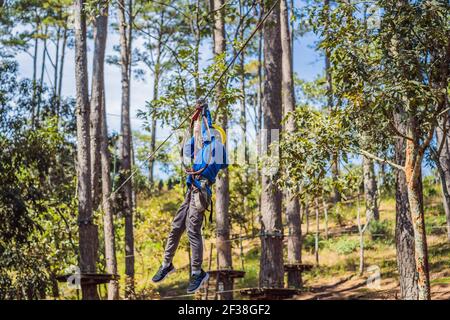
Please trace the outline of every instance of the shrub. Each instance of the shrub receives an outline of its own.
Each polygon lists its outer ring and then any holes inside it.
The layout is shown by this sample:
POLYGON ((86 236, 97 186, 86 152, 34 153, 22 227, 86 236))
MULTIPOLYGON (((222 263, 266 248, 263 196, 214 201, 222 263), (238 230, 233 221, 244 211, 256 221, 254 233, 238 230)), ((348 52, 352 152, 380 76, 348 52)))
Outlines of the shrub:
MULTIPOLYGON (((326 242, 326 246, 331 250, 341 255, 347 255, 351 253, 359 250, 360 243, 359 240, 359 236, 355 237, 344 236, 338 239, 331 239, 326 242)), ((364 242, 364 250, 373 249, 373 245, 365 239, 364 242)))
MULTIPOLYGON (((313 253, 315 249, 315 234, 311 233, 308 233, 303 239, 303 246, 304 250, 309 251, 307 252, 313 253)), ((323 239, 319 234, 319 250, 323 248, 324 247, 324 243, 323 239)))
POLYGON ((391 232, 389 222, 386 220, 380 221, 372 220, 369 225, 368 228, 369 233, 370 231, 371 239, 375 241, 383 239, 385 240, 390 239, 391 235, 391 232))
POLYGON ((341 255, 344 255, 349 254, 355 251, 359 248, 359 240, 357 239, 352 239, 348 237, 343 237, 336 241, 330 242, 329 241, 329 246, 330 250, 334 251, 341 255))

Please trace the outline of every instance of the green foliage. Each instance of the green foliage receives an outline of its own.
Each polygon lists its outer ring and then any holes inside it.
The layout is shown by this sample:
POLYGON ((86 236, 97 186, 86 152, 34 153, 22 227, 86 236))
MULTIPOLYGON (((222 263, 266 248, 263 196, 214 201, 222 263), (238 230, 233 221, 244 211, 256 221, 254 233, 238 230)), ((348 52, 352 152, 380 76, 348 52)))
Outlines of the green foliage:
MULTIPOLYGON (((346 121, 346 117, 345 113, 337 112, 333 114, 322 112, 306 105, 302 105, 297 107, 294 113, 289 116, 294 118, 297 129, 295 133, 285 135, 280 146, 282 150, 283 157, 282 162, 285 173, 284 177, 280 180, 280 184, 285 188, 290 188, 300 185, 303 194, 307 193, 316 195, 320 195, 324 188, 323 182, 327 174, 330 160, 335 153, 343 149, 353 139, 351 133, 344 130, 346 121)), ((294 191, 298 191, 296 187, 294 191)))
POLYGON ((426 220, 425 223, 425 227, 427 234, 438 234, 436 235, 442 234, 446 234, 447 232, 446 217, 444 213, 442 212, 441 214, 437 215, 428 215, 426 220))
POLYGON ((422 182, 423 184, 423 192, 424 196, 428 198, 433 197, 438 195, 440 191, 438 188, 440 188, 439 183, 440 185, 440 182, 436 175, 429 175, 424 177, 422 182))
POLYGON ((256 221, 255 217, 259 216, 258 209, 258 204, 260 192, 256 173, 247 166, 235 165, 231 165, 229 168, 229 177, 234 183, 230 184, 230 205, 229 209, 232 221, 236 225, 245 230, 242 231, 246 234, 250 234, 258 229, 260 225, 255 225, 256 221))
POLYGON ((63 111, 73 110, 73 102, 62 101, 59 123, 53 114, 56 102, 47 93, 46 89, 42 87, 41 114, 34 128, 30 126, 29 110, 32 91, 31 81, 25 80, 17 81, 17 67, 13 62, 2 60, 0 64, 0 127, 0 166, 0 217, 2 223, 0 227, 0 299, 30 299, 43 298, 50 293, 57 296, 56 274, 61 274, 68 265, 75 264, 77 236, 76 229, 76 213, 74 167, 73 159, 75 149, 73 143, 73 113, 63 111))
MULTIPOLYGON (((324 247, 328 249, 341 255, 348 255, 359 250, 360 246, 360 242, 359 237, 344 235, 344 236, 327 240, 324 244, 324 247)), ((371 242, 364 238, 364 249, 372 249, 373 245, 371 242)))
POLYGON ((359 239, 354 237, 352 238, 345 236, 346 237, 342 237, 337 240, 333 239, 333 241, 328 241, 327 243, 327 247, 331 250, 341 255, 346 255, 355 252, 359 249, 359 239))
POLYGON ((368 230, 370 233, 372 240, 384 240, 388 241, 393 239, 392 230, 390 223, 386 220, 379 221, 373 220, 369 223, 368 230))
MULTIPOLYGON (((307 251, 308 252, 313 253, 315 249, 315 234, 309 233, 303 239, 303 249, 307 251)), ((325 244, 323 237, 320 234, 319 236, 319 250, 324 248, 325 244)))

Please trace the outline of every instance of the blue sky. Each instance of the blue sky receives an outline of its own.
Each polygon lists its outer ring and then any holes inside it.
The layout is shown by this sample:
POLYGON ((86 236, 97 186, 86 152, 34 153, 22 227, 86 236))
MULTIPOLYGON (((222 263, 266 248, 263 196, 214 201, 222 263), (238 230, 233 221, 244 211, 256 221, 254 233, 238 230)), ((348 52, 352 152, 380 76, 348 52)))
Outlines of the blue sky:
MULTIPOLYGON (((314 34, 310 33, 296 39, 294 45, 294 71, 301 79, 308 80, 312 80, 323 72, 324 64, 322 55, 314 49, 317 38, 314 34)), ((120 131, 121 78, 119 66, 105 64, 105 81, 107 116, 109 131, 120 131)), ((136 114, 139 109, 143 109, 146 102, 152 99, 152 90, 153 80, 150 74, 146 73, 146 81, 140 81, 133 79, 131 83, 131 121, 133 130, 140 131, 142 126, 142 120, 136 118, 136 114)), ((75 96, 74 50, 68 49, 66 53, 62 92, 63 96, 75 96)), ((19 71, 21 76, 31 78, 32 74, 32 59, 30 54, 26 53, 20 53, 16 56, 19 63, 19 71)), ((119 39, 118 34, 110 31, 108 37, 106 54, 110 55, 114 54, 113 47, 119 44, 119 39)), ((205 63, 211 55, 211 46, 209 42, 202 45, 202 57, 205 63)), ((91 73, 93 44, 91 39, 88 43, 88 65, 91 73)), ((47 62, 47 73, 44 80, 47 84, 51 85, 53 72, 51 67, 47 62)), ((158 128, 157 138, 162 139, 169 133, 165 128, 158 128)), ((138 48, 142 46, 142 42, 138 39, 132 44, 138 48)), ((50 55, 54 55, 54 48, 51 43, 48 47, 50 55)), ((29 53, 33 51, 33 47, 29 47, 29 53)))

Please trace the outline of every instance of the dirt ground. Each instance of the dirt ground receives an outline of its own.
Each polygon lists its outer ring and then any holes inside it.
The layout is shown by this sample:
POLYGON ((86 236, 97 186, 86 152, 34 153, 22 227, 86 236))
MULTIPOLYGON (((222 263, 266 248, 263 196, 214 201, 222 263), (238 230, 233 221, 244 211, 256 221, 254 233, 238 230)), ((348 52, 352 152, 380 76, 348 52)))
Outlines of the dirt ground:
MULTIPOLYGON (((399 284, 397 280, 391 278, 385 279, 381 279, 379 289, 368 288, 367 283, 367 277, 354 276, 350 275, 331 282, 318 283, 311 286, 303 293, 294 297, 293 300, 338 300, 355 299, 362 300, 366 299, 371 300, 395 300, 400 298, 399 284)), ((446 271, 438 274, 434 274, 431 279, 432 300, 446 300, 450 299, 450 272, 446 271)))

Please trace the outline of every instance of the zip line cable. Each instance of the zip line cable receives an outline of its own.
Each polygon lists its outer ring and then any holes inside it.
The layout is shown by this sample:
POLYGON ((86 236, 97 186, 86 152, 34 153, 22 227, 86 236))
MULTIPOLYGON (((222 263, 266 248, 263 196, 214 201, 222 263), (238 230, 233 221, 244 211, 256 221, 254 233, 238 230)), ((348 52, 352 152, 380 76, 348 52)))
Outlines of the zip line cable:
MULTIPOLYGON (((280 0, 275 0, 273 4, 265 15, 258 23, 253 31, 238 51, 227 65, 225 69, 216 80, 210 89, 206 93, 203 97, 203 100, 205 100, 210 96, 217 86, 222 80, 227 73, 248 44, 261 27, 278 4, 280 0)), ((177 130, 181 129, 184 124, 190 119, 192 113, 189 113, 189 115, 183 119, 179 125, 163 140, 149 156, 147 156, 144 162, 148 161, 153 158, 157 153, 167 142, 174 134, 177 130)), ((102 206, 108 201, 132 179, 137 173, 139 168, 135 168, 127 178, 114 190, 110 193, 106 199, 102 201, 97 210, 102 206)), ((94 212, 90 216, 84 219, 79 219, 77 224, 87 224, 91 222, 94 212)))

